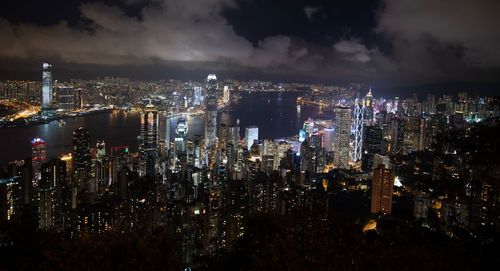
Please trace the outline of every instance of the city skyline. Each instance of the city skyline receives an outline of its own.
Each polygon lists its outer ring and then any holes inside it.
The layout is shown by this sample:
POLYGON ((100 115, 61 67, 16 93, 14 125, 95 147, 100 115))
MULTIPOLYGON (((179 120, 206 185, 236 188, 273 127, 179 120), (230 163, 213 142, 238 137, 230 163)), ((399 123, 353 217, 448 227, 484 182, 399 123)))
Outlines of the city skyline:
POLYGON ((500 40, 496 26, 500 1, 362 0, 346 1, 184 0, 62 0, 34 1, 9 2, 0 11, 0 237, 0 269, 11 270, 471 270, 491 270, 500 265, 500 80, 500 57, 495 47, 500 40))
POLYGON ((465 1, 438 4, 427 1, 414 3, 411 9, 405 9, 406 4, 391 0, 375 1, 299 1, 288 4, 281 1, 245 1, 229 0, 205 1, 202 6, 188 0, 176 4, 169 0, 147 1, 104 1, 100 2, 50 1, 41 6, 37 1, 26 1, 8 3, 5 9, 15 11, 2 13, 0 31, 9 43, 1 43, 0 59, 2 66, 1 79, 35 79, 37 62, 46 60, 58 67, 59 78, 63 80, 80 77, 91 78, 104 75, 130 77, 135 80, 186 79, 195 74, 201 79, 204 74, 217 73, 222 77, 246 80, 260 78, 273 81, 339 84, 359 82, 387 91, 402 87, 415 88, 427 85, 442 84, 466 87, 472 85, 489 92, 500 83, 496 76, 500 67, 499 59, 493 45, 500 39, 495 27, 499 18, 490 12, 498 7, 498 2, 485 0, 478 4, 465 1), (431 27, 433 24, 449 26, 460 31, 448 31, 444 28, 431 27), (253 17, 274 27, 261 28, 259 21, 247 20, 253 17), (40 6, 41 14, 26 9, 40 6), (132 40, 128 37, 137 35, 142 38, 132 40), (147 42, 148 46, 140 46, 141 41, 147 42), (455 8, 443 9, 448 4, 455 8), (65 12, 58 12, 59 5, 65 12), (210 35, 219 35, 214 40, 210 35), (121 44, 117 48, 110 44, 121 44), (454 16, 455 11, 462 15, 454 16))

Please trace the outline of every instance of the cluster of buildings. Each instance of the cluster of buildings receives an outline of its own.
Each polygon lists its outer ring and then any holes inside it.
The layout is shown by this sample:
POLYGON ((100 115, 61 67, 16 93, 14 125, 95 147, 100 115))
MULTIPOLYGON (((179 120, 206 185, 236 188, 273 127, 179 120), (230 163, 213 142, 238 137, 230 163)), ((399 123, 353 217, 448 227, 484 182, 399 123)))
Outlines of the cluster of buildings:
POLYGON ((405 99, 396 98, 391 100, 374 99, 371 89, 363 99, 355 98, 348 102, 344 99, 340 99, 333 103, 336 118, 330 125, 314 127, 314 121, 307 121, 299 133, 299 140, 303 142, 301 147, 302 165, 301 170, 318 173, 322 170, 335 168, 349 172, 357 172, 358 179, 371 179, 367 186, 357 186, 364 191, 371 185, 371 213, 388 215, 392 213, 393 195, 407 196, 413 199, 412 215, 423 226, 442 230, 451 235, 464 230, 475 237, 486 231, 490 234, 500 229, 500 211, 496 203, 500 197, 498 165, 488 165, 493 160, 486 156, 476 158, 475 154, 489 152, 481 140, 488 140, 477 130, 495 126, 500 112, 496 98, 470 97, 464 91, 455 97, 447 95, 437 98, 433 95, 429 95, 422 101, 415 95, 405 99))
MULTIPOLYGON (((71 236, 102 233, 106 231, 133 232, 137 231, 150 232, 162 226, 181 238, 184 260, 189 264, 195 255, 213 255, 228 247, 244 233, 246 218, 257 212, 287 214, 299 209, 309 208, 330 209, 336 180, 328 177, 332 170, 354 177, 361 182, 368 180, 368 185, 356 187, 370 191, 370 213, 388 215, 392 213, 393 195, 402 191, 394 188, 396 180, 401 177, 406 185, 404 192, 412 195, 415 200, 415 217, 428 220, 428 211, 440 204, 447 207, 439 207, 445 217, 461 208, 462 201, 446 201, 442 194, 434 194, 418 185, 409 181, 404 175, 427 174, 416 166, 408 173, 408 161, 423 163, 419 155, 426 152, 434 152, 432 145, 439 142, 439 136, 451 130, 462 130, 484 119, 498 117, 500 111, 485 98, 471 98, 461 93, 457 101, 448 95, 438 99, 431 95, 421 102, 416 96, 406 99, 375 99, 370 89, 364 98, 342 96, 331 104, 335 109, 335 118, 331 120, 307 120, 297 136, 282 140, 260 139, 258 126, 240 127, 239 121, 230 125, 218 123, 217 112, 232 101, 238 86, 232 82, 220 83, 215 75, 210 74, 203 84, 171 82, 185 91, 172 93, 168 100, 163 95, 165 85, 141 83, 141 88, 148 91, 149 95, 134 94, 137 102, 129 107, 135 107, 140 113, 139 149, 137 153, 130 153, 128 146, 108 146, 101 140, 93 141, 92 136, 84 126, 73 131, 72 152, 55 157, 46 157, 44 139, 36 138, 31 142, 32 154, 31 158, 10 162, 0 181, 0 220, 22 223, 27 217, 34 217, 40 229, 61 231, 71 236), (189 126, 184 116, 193 112, 202 112, 204 116, 204 134, 188 137, 189 126), (170 127, 172 118, 176 118, 175 127, 170 127)), ((127 78, 105 78, 105 83, 93 84, 100 87, 99 98, 127 107, 126 98, 112 94, 120 86, 132 84, 127 78)), ((441 174, 453 175, 460 164, 447 165, 440 157, 431 161, 431 175, 438 179, 441 174)), ((44 65, 42 88, 42 108, 51 106, 50 64, 44 65)), ((71 91, 59 88, 59 106, 72 106, 71 91)), ((498 188, 482 183, 482 196, 498 197, 498 188)), ((491 223, 491 215, 482 213, 486 218, 476 223, 491 223)), ((263 87, 254 81, 253 88, 263 87)))

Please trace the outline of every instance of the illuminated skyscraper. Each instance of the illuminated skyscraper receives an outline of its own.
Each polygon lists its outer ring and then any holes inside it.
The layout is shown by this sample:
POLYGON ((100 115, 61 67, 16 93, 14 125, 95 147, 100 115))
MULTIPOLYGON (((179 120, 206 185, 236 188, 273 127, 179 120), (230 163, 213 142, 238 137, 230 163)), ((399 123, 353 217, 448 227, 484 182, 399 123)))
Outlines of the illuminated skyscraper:
POLYGON ((224 86, 223 93, 223 100, 224 104, 228 104, 230 100, 230 91, 229 86, 225 85, 227 86, 224 86))
POLYGON ((217 79, 214 74, 210 74, 207 78, 207 94, 205 100, 205 147, 210 148, 214 147, 216 142, 217 118, 217 79))
POLYGON ((349 155, 350 150, 350 146, 349 142, 351 130, 351 108, 343 106, 339 106, 335 109, 336 117, 336 122, 334 142, 334 166, 345 169, 349 167, 350 156, 349 155))
POLYGON ((366 96, 365 99, 365 121, 370 124, 373 122, 374 117, 373 98, 372 92, 370 88, 369 91, 366 96))
POLYGON ((193 105, 195 106, 199 106, 201 105, 202 95, 202 87, 200 86, 194 86, 194 94, 193 105))
POLYGON ((372 169, 374 155, 382 153, 382 149, 383 129, 378 126, 367 126, 364 130, 363 150, 362 161, 362 167, 364 171, 371 171, 372 169))
POLYGON ((426 147, 425 143, 426 125, 425 118, 418 116, 410 116, 406 118, 406 123, 404 127, 403 152, 403 153, 407 154, 413 151, 417 151, 422 150, 426 147))
POLYGON ((371 212, 374 214, 379 213, 390 214, 392 209, 392 197, 394 182, 394 178, 392 170, 388 168, 382 164, 378 164, 375 168, 373 172, 372 187, 371 212))
POLYGON ((171 124, 172 118, 166 118, 165 131, 165 145, 167 150, 169 150, 171 146, 170 144, 171 142, 171 134, 170 136, 171 130, 171 124))
POLYGON ((42 165, 41 169, 42 173, 42 177, 38 188, 39 202, 38 210, 40 218, 39 223, 40 228, 45 229, 56 228, 61 229, 63 220, 62 207, 63 207, 62 190, 66 183, 66 162, 59 159, 53 159, 42 165))
POLYGON ((254 126, 250 126, 245 128, 245 141, 247 149, 248 150, 250 150, 255 140, 258 140, 258 136, 259 130, 258 132, 258 127, 254 126))
POLYGON ((326 128, 321 132, 323 133, 322 142, 322 146, 325 150, 327 152, 331 152, 333 149, 334 140, 335 130, 332 128, 326 128))
POLYGON ((82 127, 80 127, 73 132, 73 161, 74 165, 73 168, 75 180, 77 187, 81 190, 85 189, 86 185, 89 180, 91 171, 91 150, 90 135, 89 131, 82 127))
POLYGON ((48 62, 43 62, 42 66, 43 70, 42 75, 42 108, 51 108, 52 106, 52 79, 51 66, 48 62))
POLYGON ((235 124, 237 125, 231 126, 229 128, 229 132, 228 130, 229 138, 229 143, 236 147, 239 145, 240 137, 240 130, 239 123, 235 124))
POLYGON ((373 106, 373 97, 372 92, 370 87, 369 91, 366 96, 366 104, 365 104, 368 109, 368 107, 372 108, 373 106))
POLYGON ((33 186, 36 187, 38 183, 38 182, 41 178, 41 166, 44 161, 45 163, 46 155, 46 145, 45 141, 40 138, 35 138, 31 141, 32 149, 32 157, 33 179, 33 186))
POLYGON ((176 154, 185 153, 186 151, 186 143, 187 141, 188 125, 185 119, 180 119, 177 123, 176 131, 175 144, 175 150, 176 154))
POLYGON ((141 176, 156 176, 156 165, 159 151, 158 146, 159 141, 158 134, 158 112, 152 104, 148 104, 141 117, 141 143, 139 147, 140 157, 140 172, 139 172, 141 176))
POLYGON ((405 123, 403 119, 401 118, 395 117, 390 120, 389 133, 390 137, 390 145, 389 152, 392 153, 397 153, 403 150, 404 139, 405 123))
POLYGON ((356 162, 361 160, 362 151, 363 137, 364 120, 365 108, 361 100, 356 99, 354 110, 352 126, 351 131, 351 146, 350 157, 352 162, 356 162))

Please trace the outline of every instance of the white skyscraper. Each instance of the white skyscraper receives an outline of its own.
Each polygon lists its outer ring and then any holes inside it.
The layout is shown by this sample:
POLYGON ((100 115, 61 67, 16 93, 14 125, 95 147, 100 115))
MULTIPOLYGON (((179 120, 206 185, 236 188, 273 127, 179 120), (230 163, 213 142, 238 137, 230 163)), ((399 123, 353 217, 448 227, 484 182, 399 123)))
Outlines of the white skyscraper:
POLYGON ((335 130, 332 128, 326 128, 322 130, 324 131, 323 132, 322 145, 326 152, 331 152, 333 149, 334 138, 335 130))
POLYGON ((207 148, 211 148, 215 146, 216 142, 217 124, 217 110, 218 106, 217 101, 217 87, 218 89, 217 79, 214 74, 210 74, 207 78, 207 95, 205 98, 205 145, 207 148))
POLYGON ((249 151, 254 142, 254 140, 258 140, 258 127, 254 126, 250 126, 245 128, 245 141, 247 148, 249 151))
POLYGON ((42 108, 48 108, 52 107, 52 81, 51 66, 48 62, 43 62, 42 69, 43 67, 42 78, 42 108))
POLYGON ((202 87, 200 86, 195 86, 194 89, 194 94, 193 105, 195 106, 199 106, 201 105, 202 95, 202 87))
POLYGON ((223 100, 224 104, 228 104, 230 99, 230 91, 229 86, 225 85, 223 91, 223 100))

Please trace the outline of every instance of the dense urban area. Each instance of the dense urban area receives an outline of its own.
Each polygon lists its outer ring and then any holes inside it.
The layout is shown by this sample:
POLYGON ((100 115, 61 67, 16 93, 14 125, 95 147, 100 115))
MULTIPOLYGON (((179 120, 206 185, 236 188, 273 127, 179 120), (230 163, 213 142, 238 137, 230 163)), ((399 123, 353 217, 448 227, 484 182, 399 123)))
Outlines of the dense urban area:
MULTIPOLYGON (((453 96, 419 92, 402 97, 379 97, 376 90, 360 84, 340 86, 300 83, 279 83, 222 79, 213 74, 191 81, 133 81, 126 78, 106 77, 94 80, 70 80, 63 83, 53 79, 52 65, 43 62, 40 81, 0 81, 0 131, 40 125, 52 125, 48 129, 58 129, 69 120, 93 114, 139 114, 140 120, 136 147, 113 144, 94 137, 84 125, 73 131, 71 152, 48 157, 47 150, 51 143, 40 136, 22 144, 31 146, 30 158, 8 153, 9 162, 1 166, 0 189, 0 269, 14 270, 95 269, 139 270, 163 269, 182 270, 263 270, 331 270, 488 269, 498 263, 498 234, 500 230, 500 98, 469 95, 467 90, 452 90, 453 96), (258 95, 271 91, 279 98, 293 91, 298 97, 293 105, 298 113, 306 106, 313 106, 332 113, 332 118, 310 118, 294 133, 281 138, 261 138, 259 126, 240 127, 240 122, 222 123, 217 114, 231 111, 234 105, 245 102, 245 95, 258 95), (203 133, 188 136, 190 117, 203 118, 203 133)), ((9 144, 10 138, 1 138, 2 144, 9 144)))

